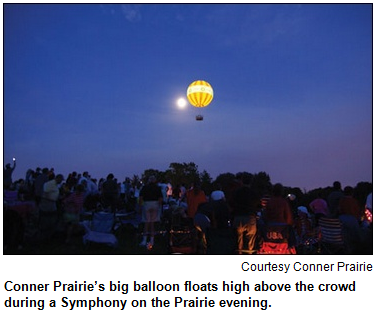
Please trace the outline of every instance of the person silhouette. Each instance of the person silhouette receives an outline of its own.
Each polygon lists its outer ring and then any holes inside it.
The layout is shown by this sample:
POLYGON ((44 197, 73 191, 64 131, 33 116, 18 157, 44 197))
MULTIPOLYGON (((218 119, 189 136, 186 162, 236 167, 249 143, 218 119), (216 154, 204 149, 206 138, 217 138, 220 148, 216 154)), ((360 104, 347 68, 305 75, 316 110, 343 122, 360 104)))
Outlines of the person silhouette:
POLYGON ((235 230, 237 238, 237 248, 238 254, 243 254, 246 248, 247 253, 254 253, 255 246, 257 235, 257 223, 256 214, 259 201, 258 197, 251 187, 251 178, 245 175, 242 179, 242 186, 241 186, 235 190, 232 196, 232 212, 234 217, 233 222, 233 226, 235 230))
POLYGON ((148 180, 148 184, 144 186, 140 191, 139 198, 139 204, 142 205, 142 220, 144 223, 144 230, 142 242, 141 241, 140 246, 146 246, 150 249, 154 246, 155 228, 155 223, 160 221, 160 217, 161 209, 163 198, 162 192, 160 188, 157 184, 156 176, 150 176, 148 180), (151 239, 147 243, 148 236, 151 239))
POLYGON ((340 199, 344 196, 344 194, 341 187, 341 183, 339 181, 335 181, 333 184, 333 189, 329 195, 328 195, 327 199, 329 214, 332 218, 338 216, 339 212, 339 203, 340 199))
POLYGON ((3 179, 4 189, 8 189, 11 187, 12 183, 12 176, 13 172, 16 167, 16 161, 14 157, 13 160, 13 168, 10 163, 7 163, 4 169, 3 174, 3 179))

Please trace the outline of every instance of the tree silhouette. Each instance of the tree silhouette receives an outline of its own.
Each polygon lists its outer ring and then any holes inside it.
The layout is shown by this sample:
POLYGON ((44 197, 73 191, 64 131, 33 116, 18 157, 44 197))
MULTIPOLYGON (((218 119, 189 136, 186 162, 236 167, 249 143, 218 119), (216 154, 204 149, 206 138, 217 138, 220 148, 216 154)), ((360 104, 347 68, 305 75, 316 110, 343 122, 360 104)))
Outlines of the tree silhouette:
MULTIPOLYGON (((182 163, 176 162, 172 162, 167 170, 163 171, 155 169, 148 169, 143 172, 141 179, 135 174, 133 178, 133 182, 137 182, 141 181, 146 182, 149 176, 153 175, 161 182, 169 182, 174 186, 178 186, 182 184, 189 188, 192 183, 196 182, 200 183, 203 189, 208 196, 213 189, 214 184, 219 184, 222 188, 227 199, 236 187, 240 185, 240 179, 245 176, 249 178, 254 189, 260 198, 271 193, 272 183, 269 174, 263 171, 253 174, 246 171, 236 173, 236 174, 228 172, 219 174, 214 181, 206 170, 199 172, 198 167, 194 162, 182 163)), ((284 186, 286 195, 290 193, 296 195, 296 204, 301 205, 308 206, 310 202, 316 198, 320 191, 325 199, 332 190, 329 186, 308 191, 303 191, 298 187, 294 187, 284 186)), ((372 191, 372 183, 366 182, 359 182, 354 189, 354 195, 361 206, 365 205, 366 196, 372 191)))

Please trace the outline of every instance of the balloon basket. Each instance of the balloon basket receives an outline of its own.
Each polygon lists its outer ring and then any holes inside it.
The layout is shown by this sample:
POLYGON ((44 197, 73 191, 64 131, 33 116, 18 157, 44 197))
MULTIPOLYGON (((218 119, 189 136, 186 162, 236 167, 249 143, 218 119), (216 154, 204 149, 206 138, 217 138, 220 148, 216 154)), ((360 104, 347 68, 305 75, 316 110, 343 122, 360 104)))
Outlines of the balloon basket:
POLYGON ((203 120, 203 116, 201 115, 197 115, 196 118, 197 121, 202 121, 203 120))

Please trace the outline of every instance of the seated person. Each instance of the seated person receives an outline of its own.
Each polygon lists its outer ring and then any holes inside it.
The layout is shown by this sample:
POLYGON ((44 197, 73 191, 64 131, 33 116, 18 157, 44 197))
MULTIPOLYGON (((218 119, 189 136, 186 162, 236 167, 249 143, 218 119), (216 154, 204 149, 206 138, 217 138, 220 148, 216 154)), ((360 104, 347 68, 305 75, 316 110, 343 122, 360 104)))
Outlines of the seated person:
POLYGON ((310 238, 313 234, 313 229, 312 225, 307 208, 303 206, 300 206, 297 208, 298 212, 298 216, 295 220, 294 228, 295 230, 296 235, 297 245, 303 244, 304 243, 306 239, 310 238))
POLYGON ((75 191, 63 200, 64 206, 64 220, 67 225, 67 235, 66 240, 67 244, 70 241, 73 230, 79 223, 79 217, 80 213, 83 208, 85 197, 85 190, 83 185, 79 183, 76 187, 75 191))

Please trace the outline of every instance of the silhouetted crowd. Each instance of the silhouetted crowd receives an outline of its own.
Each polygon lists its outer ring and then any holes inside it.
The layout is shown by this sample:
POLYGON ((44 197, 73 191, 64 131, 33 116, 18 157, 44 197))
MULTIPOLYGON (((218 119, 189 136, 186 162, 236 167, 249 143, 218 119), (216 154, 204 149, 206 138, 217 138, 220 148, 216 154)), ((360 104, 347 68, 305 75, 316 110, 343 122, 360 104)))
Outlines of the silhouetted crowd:
MULTIPOLYGON (((4 249, 10 251, 18 248, 20 252, 31 239, 42 244, 53 240, 55 231, 63 231, 65 243, 69 244, 77 233, 83 220, 90 212, 105 211, 132 219, 141 240, 139 246, 152 250, 155 246, 155 236, 166 236, 168 241, 166 253, 219 254, 372 254, 373 216, 372 193, 370 192, 362 205, 353 196, 354 189, 347 185, 343 190, 339 182, 334 182, 332 189, 326 198, 319 192, 316 198, 306 204, 300 203, 294 194, 286 194, 284 186, 278 183, 274 185, 262 195, 254 186, 248 175, 239 176, 227 187, 213 182, 210 192, 205 193, 198 181, 194 181, 188 186, 182 183, 174 187, 170 182, 160 182, 152 175, 144 185, 139 179, 131 179, 127 177, 121 183, 111 173, 106 177, 99 180, 92 178, 88 172, 79 173, 71 172, 66 178, 61 174, 55 174, 54 168, 39 168, 27 171, 25 178, 12 182, 12 173, 16 165, 15 160, 13 167, 8 163, 4 169, 4 249), (330 238, 326 235, 339 231, 339 238, 330 238), (182 235, 188 238, 176 238, 182 235)), ((128 222, 120 220, 118 227, 128 222)))

